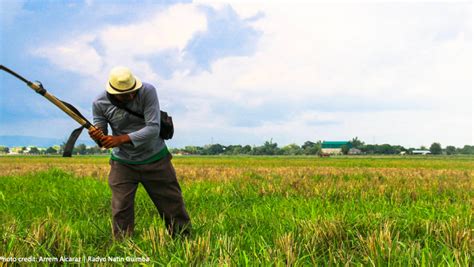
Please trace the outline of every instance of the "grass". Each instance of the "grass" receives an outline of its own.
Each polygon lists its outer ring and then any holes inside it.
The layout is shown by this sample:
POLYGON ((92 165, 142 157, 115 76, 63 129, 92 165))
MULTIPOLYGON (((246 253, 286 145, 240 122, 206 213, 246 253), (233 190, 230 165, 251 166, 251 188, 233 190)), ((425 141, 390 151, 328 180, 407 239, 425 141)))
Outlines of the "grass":
POLYGON ((41 256, 46 257, 81 257, 83 261, 89 257, 137 257, 150 258, 147 264, 168 265, 297 265, 444 265, 469 266, 472 262, 472 253, 474 249, 472 216, 474 164, 472 159, 423 157, 417 158, 328 158, 323 159, 307 157, 175 157, 174 161, 188 210, 193 221, 194 233, 190 239, 172 239, 166 232, 151 201, 141 186, 136 195, 136 234, 123 242, 114 242, 111 238, 110 193, 106 180, 108 168, 107 157, 78 157, 70 159, 35 157, 1 157, 0 164, 5 174, 0 180, 0 256, 11 257, 41 256))

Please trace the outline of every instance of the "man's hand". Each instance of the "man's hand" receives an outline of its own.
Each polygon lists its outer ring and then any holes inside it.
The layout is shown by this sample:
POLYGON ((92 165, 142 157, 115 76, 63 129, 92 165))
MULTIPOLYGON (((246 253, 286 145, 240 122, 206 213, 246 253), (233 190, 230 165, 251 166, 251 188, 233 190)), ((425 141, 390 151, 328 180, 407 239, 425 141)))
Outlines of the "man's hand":
POLYGON ((90 130, 88 132, 90 136, 93 140, 98 141, 103 137, 104 137, 104 135, 101 129, 97 127, 92 127, 94 128, 90 128, 90 130))
POLYGON ((100 140, 104 148, 111 148, 119 146, 126 143, 130 143, 131 141, 130 137, 129 136, 125 134, 125 135, 116 136, 112 136, 106 135, 108 136, 103 136, 100 140))

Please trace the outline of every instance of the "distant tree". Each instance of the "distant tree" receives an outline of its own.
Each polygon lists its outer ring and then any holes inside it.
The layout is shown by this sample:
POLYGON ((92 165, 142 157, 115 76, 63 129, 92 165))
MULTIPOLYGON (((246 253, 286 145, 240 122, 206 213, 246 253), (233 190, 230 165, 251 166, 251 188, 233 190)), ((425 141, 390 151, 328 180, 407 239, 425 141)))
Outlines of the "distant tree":
POLYGON ((391 150, 391 146, 388 144, 384 144, 382 145, 374 145, 374 154, 390 154, 391 150))
POLYGON ((301 147, 305 155, 317 155, 321 150, 321 143, 319 142, 315 143, 310 141, 306 141, 301 147))
POLYGON ((73 152, 73 153, 83 155, 85 155, 87 151, 87 148, 85 144, 79 144, 78 146, 74 147, 73 152))
POLYGON ((278 145, 277 143, 273 143, 271 138, 271 140, 269 141, 265 141, 265 142, 262 148, 263 155, 277 155, 279 151, 278 145))
POLYGON ((224 146, 223 146, 219 144, 211 144, 213 145, 208 145, 204 147, 203 154, 206 155, 216 155, 221 154, 225 151, 224 146))
POLYGON ((61 154, 63 154, 65 146, 66 146, 66 142, 62 142, 62 143, 59 147, 58 153, 61 154))
POLYGON ((341 152, 345 155, 347 155, 350 149, 350 146, 346 144, 341 147, 341 152))
POLYGON ((36 147, 31 147, 29 151, 30 154, 40 154, 40 152, 38 148, 36 147))
POLYGON ((203 148, 198 146, 185 146, 185 148, 181 151, 187 154, 197 155, 202 154, 203 154, 203 148))
POLYGON ((45 153, 48 154, 56 154, 57 153, 57 149, 56 151, 53 147, 50 147, 46 149, 45 153))
POLYGON ((472 145, 467 147, 470 147, 469 152, 469 154, 474 154, 474 145, 472 145))
POLYGON ((257 146, 252 148, 251 154, 256 155, 277 155, 281 153, 280 149, 278 147, 277 143, 273 143, 271 139, 270 141, 265 141, 264 145, 262 146, 257 146))
MULTIPOLYGON (((369 144, 367 145, 362 145, 362 146, 358 148, 365 154, 398 154, 402 151, 407 151, 403 146, 395 145, 397 146, 391 146, 390 144, 386 144, 378 145, 369 144)), ((408 150, 409 154, 411 150, 408 150)))
POLYGON ((242 146, 240 145, 230 145, 224 148, 224 154, 229 155, 237 155, 241 154, 242 146))
POLYGON ((456 154, 456 148, 453 146, 447 146, 446 149, 446 153, 447 155, 451 155, 456 154))
POLYGON ((18 152, 19 154, 23 154, 27 149, 27 148, 23 146, 18 152))
POLYGON ((224 147, 224 154, 229 155, 236 155, 249 154, 252 148, 248 145, 244 146, 240 145, 231 145, 224 147))
POLYGON ((406 151, 408 150, 402 146, 398 145, 394 145, 396 146, 392 146, 392 150, 393 154, 399 154, 403 151, 407 152, 406 151))
POLYGON ((366 145, 365 145, 359 148, 364 154, 374 154, 375 152, 375 145, 368 144, 366 145))
POLYGON ((8 147, 4 146, 0 146, 0 153, 3 153, 8 154, 10 150, 9 149, 8 147))
POLYGON ((242 154, 250 154, 252 149, 253 148, 249 145, 244 145, 246 146, 243 146, 241 150, 242 154))
POLYGON ((86 154, 100 154, 100 152, 101 152, 99 147, 98 146, 94 146, 86 149, 86 154))
POLYGON ((281 151, 283 155, 299 155, 303 154, 303 149, 299 146, 298 145, 293 143, 283 147, 282 149, 281 147, 281 151))
POLYGON ((440 144, 438 143, 433 143, 430 147, 430 149, 429 149, 432 154, 438 155, 442 153, 442 149, 440 144))
POLYGON ((459 149, 459 153, 462 154, 474 154, 474 146, 466 145, 461 149, 459 149))
POLYGON ((422 146, 421 145, 420 150, 426 150, 428 149, 424 146, 422 146))
POLYGON ((362 142, 362 141, 357 138, 359 137, 357 137, 353 138, 350 142, 350 143, 354 149, 355 148, 360 149, 363 145, 364 147, 364 142, 362 142))
POLYGON ((263 147, 261 146, 256 146, 252 147, 252 149, 250 153, 252 155, 263 155, 263 147))
POLYGON ((316 143, 309 141, 307 141, 300 147, 305 150, 310 148, 316 145, 316 143))

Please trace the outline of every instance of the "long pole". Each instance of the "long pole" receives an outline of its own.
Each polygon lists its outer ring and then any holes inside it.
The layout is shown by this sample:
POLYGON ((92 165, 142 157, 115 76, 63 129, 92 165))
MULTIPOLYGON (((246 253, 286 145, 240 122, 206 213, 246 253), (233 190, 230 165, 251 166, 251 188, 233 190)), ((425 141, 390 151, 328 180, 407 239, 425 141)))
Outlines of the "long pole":
POLYGON ((26 79, 17 73, 6 67, 0 64, 0 69, 7 72, 16 77, 24 82, 32 89, 37 93, 43 96, 63 111, 73 119, 81 125, 88 129, 88 130, 97 129, 97 128, 93 126, 90 122, 85 119, 72 110, 61 101, 51 94, 44 89, 40 82, 32 82, 26 79))

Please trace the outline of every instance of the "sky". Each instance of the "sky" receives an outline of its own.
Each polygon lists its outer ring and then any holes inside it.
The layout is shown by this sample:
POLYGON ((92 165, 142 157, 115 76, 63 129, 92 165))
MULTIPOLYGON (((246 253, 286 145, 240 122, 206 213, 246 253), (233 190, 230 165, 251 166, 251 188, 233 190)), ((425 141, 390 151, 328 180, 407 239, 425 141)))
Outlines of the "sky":
MULTIPOLYGON (((448 2, 356 1, 168 1, 108 0, 104 1, 0 0, 1 63, 33 81, 38 79, 50 93, 74 105, 92 121, 91 105, 96 96, 104 90, 110 69, 118 65, 128 66, 141 80, 156 86, 161 108, 172 116, 175 126, 175 137, 166 143, 171 147, 217 143, 224 144, 260 145, 271 139, 280 146, 321 140, 332 141, 350 140, 355 137, 369 144, 396 144, 408 147, 430 146, 433 142, 460 147, 474 144, 472 41, 472 1, 448 2)), ((0 135, 17 135, 60 138, 65 140, 77 124, 58 109, 12 76, 1 73, 0 78, 0 135)), ((80 139, 88 138, 84 132, 80 139)))

